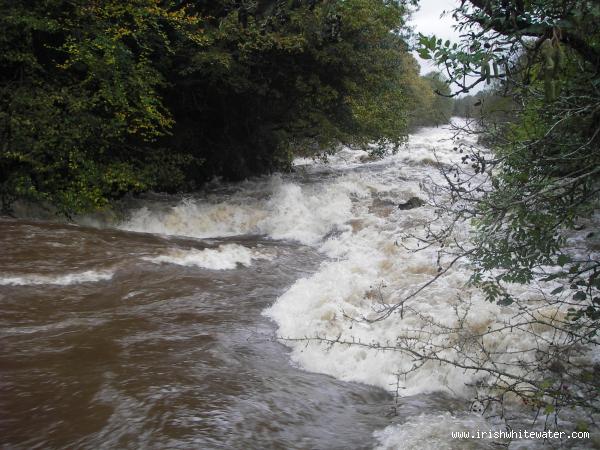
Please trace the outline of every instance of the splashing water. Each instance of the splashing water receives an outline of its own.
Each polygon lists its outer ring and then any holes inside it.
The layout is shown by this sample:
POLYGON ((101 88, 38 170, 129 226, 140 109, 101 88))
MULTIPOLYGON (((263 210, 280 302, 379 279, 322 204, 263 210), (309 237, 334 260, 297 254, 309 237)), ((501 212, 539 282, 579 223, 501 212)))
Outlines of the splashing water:
MULTIPOLYGON (((6 378, 11 394, 4 409, 18 409, 24 418, 33 411, 19 399, 28 380, 48 406, 57 401, 56 392, 86 392, 80 403, 100 410, 97 418, 72 405, 84 425, 80 432, 64 431, 74 410, 59 410, 52 419, 38 410, 34 417, 44 423, 43 439, 23 438, 27 429, 16 415, 4 423, 13 444, 93 447, 105 441, 111 446, 191 448, 371 448, 466 448, 463 442, 452 440, 449 431, 492 426, 480 416, 467 412, 482 374, 431 362, 410 373, 414 361, 405 353, 369 349, 371 343, 393 347, 399 340, 418 336, 433 323, 455 328, 461 297, 470 299, 465 329, 476 334, 509 320, 514 311, 485 302, 481 293, 468 286, 469 268, 459 265, 444 273, 434 285, 406 301, 406 314, 395 314, 382 321, 368 322, 382 304, 394 305, 439 273, 436 249, 413 252, 402 239, 406 234, 419 234, 436 213, 430 204, 404 211, 397 206, 414 197, 427 200, 423 185, 432 179, 441 181, 436 166, 456 160, 451 130, 427 128, 412 136, 406 149, 381 160, 366 162, 366 152, 344 149, 327 163, 298 159, 294 174, 263 177, 232 185, 217 184, 196 196, 146 199, 130 210, 128 218, 117 225, 104 223, 97 231, 77 227, 41 230, 39 225, 9 222, 7 236, 22 233, 6 242, 9 264, 0 280, 8 291, 0 296, 8 345, 2 359, 18 365, 9 351, 23 345, 23 335, 42 363, 38 374, 48 373, 58 388, 45 390, 36 375, 16 369, 6 378), (40 254, 61 250, 54 262, 28 257, 16 243, 33 241, 46 243, 40 254), (86 369, 80 373, 53 362, 50 352, 78 357, 86 369), (381 411, 392 401, 389 396, 365 385, 399 393, 397 420, 389 421, 381 411), (359 343, 355 345, 329 345, 306 339, 316 337, 359 343), (282 341, 290 350, 289 357, 273 339, 273 322, 282 341), (21 310, 27 299, 39 308, 39 314, 21 310), (50 285, 50 290, 34 290, 36 285, 50 285), (66 310, 56 310, 59 296, 66 310), (399 381, 398 371, 410 372, 399 381)), ((497 334, 485 341, 488 349, 499 354, 527 348, 534 337, 497 334)), ((539 301, 539 292, 524 288, 517 295, 532 302, 539 301)), ((466 223, 457 231, 464 238, 470 233, 466 223)))

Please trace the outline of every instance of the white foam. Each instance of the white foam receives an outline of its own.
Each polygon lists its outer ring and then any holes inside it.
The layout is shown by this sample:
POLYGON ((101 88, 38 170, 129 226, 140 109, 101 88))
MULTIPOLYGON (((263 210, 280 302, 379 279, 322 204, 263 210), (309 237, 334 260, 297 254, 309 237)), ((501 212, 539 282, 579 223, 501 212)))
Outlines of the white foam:
POLYGON ((115 271, 101 271, 89 270, 87 271, 79 272, 55 275, 42 275, 36 274, 20 275, 4 276, 0 277, 0 285, 12 285, 16 286, 35 285, 68 285, 104 281, 112 279, 115 271))
MULTIPOLYGON (((456 157, 450 131, 442 128, 423 130, 412 137, 407 151, 390 157, 374 171, 363 170, 342 175, 331 181, 331 186, 343 187, 352 200, 351 217, 336 236, 319 243, 319 249, 333 259, 322 264, 317 273, 298 281, 264 313, 278 324, 278 334, 291 349, 291 359, 305 369, 331 375, 343 380, 360 382, 377 386, 387 390, 396 385, 398 371, 409 371, 416 362, 408 352, 370 349, 369 344, 400 348, 413 344, 418 337, 417 350, 427 353, 426 341, 443 346, 447 335, 441 327, 457 327, 459 318, 455 312, 459 297, 472 301, 466 320, 466 331, 475 334, 510 321, 515 311, 485 301, 481 292, 467 286, 471 273, 466 267, 454 267, 438 279, 433 285, 404 303, 405 314, 394 314, 385 320, 368 323, 361 318, 375 319, 382 302, 393 305, 417 290, 439 272, 436 249, 413 252, 400 244, 403 233, 422 233, 424 222, 434 217, 433 207, 427 206, 405 211, 397 209, 394 205, 413 196, 427 198, 420 186, 423 180, 439 177, 438 170, 428 165, 407 165, 407 159, 419 162, 424 157, 450 160, 456 157), (322 338, 365 345, 328 345, 322 338), (422 331, 439 332, 438 336, 423 336, 422 331), (303 338, 317 338, 307 343, 303 338)), ((401 395, 413 395, 437 391, 445 391, 460 397, 471 398, 477 393, 471 386, 485 376, 484 372, 460 369, 451 365, 429 362, 401 379, 401 395)), ((498 333, 486 338, 486 349, 500 353, 535 347, 528 333, 498 333)), ((437 356, 453 361, 458 356, 453 350, 441 350, 437 356)), ((523 289, 518 296, 535 300, 533 290, 523 289)), ((458 234, 468 236, 468 226, 463 224, 458 234)), ((449 260, 442 260, 444 268, 449 260)))
POLYGON ((469 432, 476 436, 477 431, 490 432, 490 426, 481 416, 471 415, 458 418, 448 413, 436 415, 422 415, 414 417, 404 423, 387 427, 383 430, 374 433, 379 443, 375 450, 452 450, 497 448, 502 441, 498 439, 494 440, 489 438, 475 439, 461 439, 452 437, 452 432, 469 432))
POLYGON ((272 259, 273 255, 269 255, 237 244, 224 244, 215 249, 208 248, 203 250, 193 249, 186 250, 182 249, 171 249, 165 254, 154 257, 144 257, 143 259, 157 264, 166 263, 187 266, 194 266, 214 270, 228 270, 235 269, 239 264, 246 267, 250 266, 253 260, 260 259, 272 259))
MULTIPOLYGON (((138 209, 122 227, 129 230, 204 238, 248 234, 261 234, 276 239, 294 240, 317 248, 330 258, 311 276, 299 280, 265 312, 278 325, 278 333, 292 349, 291 358, 304 369, 331 375, 343 380, 363 382, 389 390, 396 385, 398 371, 410 371, 415 362, 407 352, 373 350, 361 345, 326 345, 312 341, 307 343, 303 338, 322 338, 367 344, 374 343, 391 347, 411 339, 426 340, 419 333, 441 331, 439 327, 457 325, 458 298, 470 298, 472 303, 465 320, 466 332, 477 334, 509 322, 515 311, 486 302, 480 292, 466 286, 471 274, 467 268, 456 266, 438 279, 436 283, 404 303, 406 311, 372 323, 348 319, 374 318, 380 303, 395 304, 416 290, 439 272, 435 248, 415 253, 400 245, 403 233, 422 233, 424 223, 434 217, 434 208, 428 205, 410 210, 401 210, 395 206, 415 196, 428 200, 422 185, 430 179, 444 182, 434 165, 450 163, 461 157, 454 149, 453 133, 446 128, 429 128, 412 135, 407 148, 382 160, 365 162, 366 152, 346 149, 330 158, 330 165, 306 160, 296 161, 303 167, 296 178, 266 177, 243 183, 236 192, 186 200, 175 205, 138 209)), ((429 362, 401 379, 402 395, 412 395, 442 390, 461 397, 470 398, 476 393, 473 387, 485 373, 429 362)), ((215 250, 191 251, 159 256, 152 261, 215 268, 230 268, 252 261, 244 249, 229 252, 215 250)), ((516 331, 512 333, 497 333, 485 338, 486 350, 512 357, 509 352, 533 347, 531 334, 516 331)), ((451 361, 458 356, 451 350, 443 350, 437 355, 451 361)), ((459 223, 458 238, 469 235, 468 225, 459 223)), ((518 295, 535 301, 535 294, 525 287, 518 295)), ((442 332, 430 342, 441 345, 448 336, 442 332)))
POLYGON ((300 186, 295 184, 283 184, 272 196, 266 205, 269 213, 259 224, 260 232, 276 239, 283 239, 294 240, 306 244, 314 244, 318 242, 331 231, 345 223, 351 216, 351 204, 350 193, 343 185, 339 184, 321 186, 320 189, 304 189, 300 186))
MULTIPOLYGON (((440 178, 437 169, 423 160, 447 163, 457 158, 451 132, 444 128, 429 128, 411 136, 408 147, 385 159, 363 163, 365 151, 346 149, 331 157, 329 165, 307 160, 297 161, 303 165, 302 175, 308 182, 276 175, 242 183, 237 191, 184 200, 174 205, 140 208, 121 227, 129 230, 205 238, 259 233, 275 239, 293 240, 316 247, 330 258, 314 275, 298 281, 265 312, 278 324, 280 336, 295 339, 315 336, 384 343, 397 341, 398 337, 410 337, 413 331, 429 328, 428 319, 451 326, 455 325, 454 302, 459 295, 474 297, 470 325, 475 329, 493 324, 505 317, 500 307, 483 301, 480 294, 465 287, 470 275, 469 270, 456 268, 446 274, 433 286, 405 304, 413 312, 371 324, 353 322, 346 317, 374 317, 374 309, 381 300, 392 304, 417 289, 437 273, 436 252, 432 250, 415 253, 395 244, 403 232, 419 232, 423 223, 433 216, 433 207, 424 207, 406 211, 399 210, 396 205, 415 196, 427 199, 420 183, 429 178, 440 178)), ((292 359, 306 369, 332 375, 341 379, 362 382, 388 389, 395 384, 397 370, 408 370, 414 362, 404 353, 373 351, 359 347, 334 346, 286 341, 292 348, 292 359)), ((407 395, 443 390, 459 395, 470 395, 466 383, 476 381, 481 375, 446 366, 441 367, 429 363, 403 380, 403 393, 407 395)), ((176 250, 148 259, 156 263, 169 263, 221 270, 234 268, 239 264, 248 266, 255 256, 251 250, 238 246, 199 250, 176 250)), ((500 334, 491 344, 494 348, 509 347, 512 342, 500 334)))
POLYGON ((315 244, 330 232, 347 221, 351 216, 351 191, 342 184, 319 184, 312 186, 303 186, 290 182, 283 182, 279 175, 246 183, 243 190, 224 199, 186 199, 175 205, 162 210, 155 210, 145 207, 133 211, 129 219, 118 227, 126 230, 133 231, 206 238, 253 234, 266 235, 272 238, 294 240, 307 245, 315 244))
MULTIPOLYGON (((428 326, 424 318, 408 312, 402 317, 394 315, 382 321, 369 324, 353 322, 347 318, 375 317, 374 309, 382 300, 392 304, 418 288, 438 272, 434 252, 412 253, 394 244, 394 230, 385 230, 381 220, 364 218, 362 230, 345 232, 336 239, 328 241, 322 248, 331 256, 339 256, 338 260, 325 262, 314 275, 297 281, 266 313, 278 324, 280 336, 291 339, 317 336, 366 343, 375 342, 394 345, 399 336, 412 336, 414 330, 422 330, 428 326)), ((410 369, 414 361, 405 353, 376 351, 358 346, 326 346, 319 343, 286 343, 292 347, 292 359, 306 369, 331 375, 347 381, 356 381, 379 386, 388 390, 395 384, 397 371, 410 369)), ((458 295, 465 295, 468 272, 456 270, 443 277, 430 289, 406 303, 407 307, 413 308, 439 322, 455 325, 453 306, 458 295)), ((402 380, 403 394, 408 395, 442 390, 465 396, 469 394, 464 382, 476 380, 476 374, 465 375, 465 370, 429 363, 402 380)), ((500 308, 475 297, 474 315, 478 319, 471 325, 476 328, 501 316, 500 308)))

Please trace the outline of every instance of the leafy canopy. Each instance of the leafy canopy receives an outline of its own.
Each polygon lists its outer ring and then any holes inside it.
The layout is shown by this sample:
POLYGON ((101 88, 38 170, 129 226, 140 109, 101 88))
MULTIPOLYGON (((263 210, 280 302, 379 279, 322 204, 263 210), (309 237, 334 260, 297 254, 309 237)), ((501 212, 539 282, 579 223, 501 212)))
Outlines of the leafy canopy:
POLYGON ((373 141, 383 148, 396 147, 404 141, 407 130, 406 90, 403 85, 407 47, 401 35, 408 8, 403 0, 263 0, 258 2, 147 0, 126 1, 59 0, 5 1, 0 2, 0 65, 4 68, 0 76, 0 193, 5 211, 16 198, 28 198, 53 204, 66 214, 101 208, 128 192, 190 190, 216 175, 232 179, 289 167, 293 152, 317 152, 340 143, 365 147, 373 141))

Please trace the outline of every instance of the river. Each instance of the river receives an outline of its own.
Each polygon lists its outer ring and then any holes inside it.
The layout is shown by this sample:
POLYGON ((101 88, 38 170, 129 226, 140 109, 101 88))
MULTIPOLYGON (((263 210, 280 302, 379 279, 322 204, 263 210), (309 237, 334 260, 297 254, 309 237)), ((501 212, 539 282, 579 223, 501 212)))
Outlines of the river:
MULTIPOLYGON (((456 369, 428 365, 397 383, 396 371, 412 363, 403 356, 364 349, 276 339, 342 335, 367 342, 393 340, 399 330, 424 326, 418 317, 396 318, 370 325, 346 319, 368 314, 377 296, 392 302, 437 274, 438 263, 433 252, 413 253, 397 243, 403 233, 419 229, 432 213, 431 205, 403 211, 396 206, 414 197, 424 198, 423 183, 436 176, 436 159, 457 160, 452 132, 445 128, 426 128, 411 136, 407 147, 381 160, 369 161, 365 152, 345 149, 327 162, 297 160, 295 173, 262 177, 236 184, 214 183, 192 197, 152 196, 134 202, 120 221, 83 217, 77 225, 18 219, 0 219, 0 393, 0 440, 3 449, 69 448, 323 449, 412 448, 488 448, 488 443, 451 441, 448 430, 487 426, 480 415, 469 413, 473 394, 467 383, 478 378, 456 369)), ((451 313, 454 296, 464 291, 469 272, 457 268, 415 300, 422 312, 443 321, 451 313)), ((475 327, 487 326, 501 315, 497 306, 480 301, 475 327)))

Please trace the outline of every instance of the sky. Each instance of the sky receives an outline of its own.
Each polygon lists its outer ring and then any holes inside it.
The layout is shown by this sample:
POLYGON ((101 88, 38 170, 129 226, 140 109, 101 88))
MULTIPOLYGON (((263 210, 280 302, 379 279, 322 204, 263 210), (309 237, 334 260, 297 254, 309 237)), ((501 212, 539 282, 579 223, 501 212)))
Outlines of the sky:
MULTIPOLYGON (((451 11, 459 5, 459 0, 420 0, 420 9, 412 15, 409 25, 414 28, 415 34, 420 33, 428 36, 434 34, 439 38, 453 42, 458 42, 460 38, 460 33, 452 27, 458 23, 452 17, 451 11), (445 10, 447 13, 443 14, 445 10)), ((429 60, 422 60, 415 51, 413 54, 421 66, 421 75, 439 69, 429 60)), ((484 86, 482 83, 471 89, 471 95, 481 90, 484 86)), ((451 88, 454 93, 458 90, 457 85, 452 85, 451 88)), ((471 77, 467 77, 467 82, 475 81, 476 78, 471 77)))
MULTIPOLYGON (((420 9, 413 15, 412 19, 409 23, 414 28, 416 33, 421 33, 427 35, 435 34, 439 38, 453 42, 457 42, 459 38, 459 33, 451 27, 456 24, 450 13, 459 3, 455 0, 420 0, 420 9), (441 17, 443 11, 448 11, 448 13, 441 17)), ((421 66, 421 73, 423 74, 435 69, 435 66, 428 60, 420 59, 415 52, 414 54, 421 66)))

